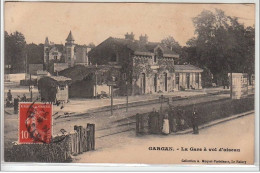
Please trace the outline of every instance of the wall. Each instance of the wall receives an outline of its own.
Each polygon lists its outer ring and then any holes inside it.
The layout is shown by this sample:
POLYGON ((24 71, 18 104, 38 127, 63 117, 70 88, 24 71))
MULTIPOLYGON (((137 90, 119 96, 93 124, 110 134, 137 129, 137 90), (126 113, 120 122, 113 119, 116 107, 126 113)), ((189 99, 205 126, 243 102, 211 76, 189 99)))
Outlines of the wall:
POLYGON ((116 49, 116 45, 114 45, 113 40, 112 38, 108 38, 108 39, 104 41, 96 47, 92 49, 90 53, 89 54, 89 61, 90 61, 92 65, 98 64, 99 65, 108 65, 110 61, 110 58, 115 55, 115 50, 111 48, 115 47, 116 49))
POLYGON ((69 96, 68 91, 68 86, 67 85, 63 87, 60 87, 59 87, 57 91, 56 96, 57 101, 67 102, 68 100, 68 94, 69 96), (63 91, 62 89, 63 88, 63 91))
POLYGON ((68 68, 68 63, 54 63, 54 72, 58 72, 63 70, 67 68, 68 68))
MULTIPOLYGON (((190 72, 189 75, 190 73, 190 78, 189 82, 190 84, 188 85, 192 85, 193 88, 198 89, 202 89, 201 80, 201 73, 199 73, 199 83, 196 82, 196 72, 190 72)), ((189 87, 187 87, 187 79, 186 77, 187 73, 185 72, 179 72, 179 86, 177 85, 175 85, 175 90, 178 90, 178 87, 181 87, 187 89, 192 89, 189 87)), ((180 91, 180 88, 179 89, 180 91)))
POLYGON ((49 61, 52 60, 56 59, 55 58, 56 55, 57 57, 58 62, 61 58, 62 53, 58 51, 59 50, 55 47, 51 49, 49 53, 49 61))
POLYGON ((75 56, 75 45, 72 43, 66 43, 65 46, 65 53, 66 51, 65 56, 65 62, 68 63, 69 67, 70 67, 74 66, 75 56))
POLYGON ((75 60, 75 64, 89 65, 88 64, 88 59, 87 52, 88 48, 84 47, 76 47, 75 50, 76 54, 75 52, 76 59, 75 60))
MULTIPOLYGON (((239 98, 244 97, 248 95, 248 75, 245 73, 232 73, 232 98, 235 99, 241 99, 239 98)), ((231 74, 229 73, 228 75, 230 79, 229 80, 231 81, 231 74)), ((230 84, 231 86, 231 82, 230 81, 230 84)))
MULTIPOLYGON (((109 95, 110 93, 110 87, 106 84, 102 84, 104 85, 97 85, 97 95, 102 94, 100 93, 104 92, 109 95)), ((93 95, 95 96, 95 88, 96 88, 94 85, 94 91, 93 95)))
POLYGON ((72 97, 81 98, 90 98, 94 96, 93 94, 94 92, 94 84, 92 82, 83 80, 81 81, 77 81, 73 83, 69 86, 69 98, 74 98, 72 97))
MULTIPOLYGON (((145 84, 146 82, 145 94, 149 94, 156 93, 160 92, 165 93, 172 92, 174 91, 175 83, 175 74, 170 72, 166 71, 167 75, 167 91, 165 91, 165 77, 164 73, 155 73, 148 75, 146 75, 145 84), (155 74, 157 74, 157 91, 155 93, 155 88, 154 83, 155 74)), ((142 93, 141 82, 141 78, 139 75, 139 77, 136 81, 134 86, 135 92, 135 94, 144 94, 142 93)))
POLYGON ((29 64, 29 74, 36 75, 37 75, 37 71, 39 70, 43 70, 43 64, 29 64))
POLYGON ((10 80, 8 81, 15 82, 20 82, 20 80, 24 80, 25 78, 25 73, 19 73, 15 74, 6 74, 6 77, 4 77, 10 80))

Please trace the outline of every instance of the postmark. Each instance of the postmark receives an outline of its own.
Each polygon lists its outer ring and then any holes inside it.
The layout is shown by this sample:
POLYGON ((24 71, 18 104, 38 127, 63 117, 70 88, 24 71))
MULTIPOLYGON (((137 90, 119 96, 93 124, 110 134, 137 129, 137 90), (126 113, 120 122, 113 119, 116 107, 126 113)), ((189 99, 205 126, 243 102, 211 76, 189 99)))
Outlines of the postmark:
POLYGON ((33 103, 35 102, 30 103, 26 102, 26 103, 23 102, 19 104, 19 132, 18 137, 19 135, 19 141, 18 139, 19 144, 24 144, 24 143, 28 144, 33 143, 49 143, 51 142, 52 134, 52 104, 40 103, 33 103))

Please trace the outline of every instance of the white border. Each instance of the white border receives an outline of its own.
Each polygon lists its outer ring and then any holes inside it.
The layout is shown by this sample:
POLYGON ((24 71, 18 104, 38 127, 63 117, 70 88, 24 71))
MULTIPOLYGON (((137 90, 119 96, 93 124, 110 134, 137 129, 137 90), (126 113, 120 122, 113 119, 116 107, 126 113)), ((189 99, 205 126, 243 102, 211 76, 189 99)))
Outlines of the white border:
MULTIPOLYGON (((5 171, 259 171, 259 67, 259 4, 259 0, 187 0, 183 1, 177 0, 161 0, 160 2, 171 3, 254 3, 256 8, 255 19, 255 29, 256 33, 255 38, 255 48, 256 46, 255 55, 255 97, 255 165, 242 166, 240 165, 235 166, 233 165, 168 165, 170 164, 165 165, 133 164, 93 164, 71 163, 53 163, 49 164, 43 163, 10 163, 4 162, 3 151, 4 124, 3 122, 4 118, 1 115, 1 167, 5 171)), ((4 57, 3 59, 4 51, 3 53, 4 47, 3 43, 4 41, 4 1, 6 0, 1 0, 1 67, 1 95, 5 94, 4 93, 4 88, 3 84, 4 80, 4 57)), ((107 1, 101 0, 76 0, 72 2, 159 2, 158 0, 111 0, 107 1)), ((3 107, 4 99, 5 98, 1 97, 1 108, 3 107)), ((53 2, 53 0, 37 0, 43 2, 53 2)), ((58 2, 71 2, 68 0, 55 0, 58 2)), ((1 114, 4 115, 4 111, 5 110, 1 109, 1 114)), ((28 0, 27 1, 33 2, 36 0, 28 0)), ((18 0, 23 2, 26 0, 18 0)))
POLYGON ((1 64, 0 62, 1 68, 0 67, 1 73, 1 80, 0 85, 1 91, 0 105, 1 107, 0 111, 1 113, 1 125, 0 134, 1 140, 0 144, 1 148, 1 164, 0 168, 2 171, 2 165, 4 161, 4 127, 4 109, 1 109, 4 108, 4 74, 4 55, 4 21, 4 13, 3 0, 1 0, 1 34, 1 53, 1 64))

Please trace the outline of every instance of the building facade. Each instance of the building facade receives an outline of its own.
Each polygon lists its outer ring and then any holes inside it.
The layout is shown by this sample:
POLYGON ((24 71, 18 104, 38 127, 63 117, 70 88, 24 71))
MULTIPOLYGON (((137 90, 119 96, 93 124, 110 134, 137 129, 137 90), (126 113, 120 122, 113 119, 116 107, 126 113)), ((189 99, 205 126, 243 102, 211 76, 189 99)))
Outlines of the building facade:
POLYGON ((116 66, 120 68, 120 72, 118 76, 115 76, 117 80, 120 95, 123 95, 127 92, 132 95, 172 92, 178 90, 182 87, 188 89, 196 89, 201 88, 200 79, 196 78, 197 72, 199 76, 202 70, 194 66, 183 66, 184 72, 181 68, 181 64, 175 68, 180 70, 175 70, 174 62, 180 58, 178 54, 161 43, 149 42, 147 35, 140 35, 139 40, 135 40, 133 33, 129 34, 127 33, 124 39, 110 37, 90 51, 89 55, 89 59, 92 64, 103 65, 116 66), (186 74, 189 76, 188 80, 184 80, 183 74, 186 74), (199 84, 195 85, 197 81, 199 84), (177 73, 177 80, 176 81, 176 75, 177 73), (195 73, 195 78, 193 79, 195 73), (186 83, 187 81, 191 82, 186 83))
POLYGON ((190 65, 176 65, 174 66, 175 74, 175 87, 177 90, 188 89, 202 89, 201 80, 201 74, 203 71, 203 70, 199 68, 189 64, 190 65))
MULTIPOLYGON (((69 87, 69 96, 71 97, 86 98, 91 98, 96 97, 102 94, 105 94, 110 95, 110 86, 107 85, 110 80, 109 76, 119 76, 119 71, 120 69, 113 67, 115 66, 103 65, 98 65, 100 66, 92 65, 86 66, 80 65, 76 65, 76 66, 63 70, 58 74, 64 76, 71 79, 71 84, 69 87)), ((114 96, 118 95, 118 94, 115 89, 114 96)))

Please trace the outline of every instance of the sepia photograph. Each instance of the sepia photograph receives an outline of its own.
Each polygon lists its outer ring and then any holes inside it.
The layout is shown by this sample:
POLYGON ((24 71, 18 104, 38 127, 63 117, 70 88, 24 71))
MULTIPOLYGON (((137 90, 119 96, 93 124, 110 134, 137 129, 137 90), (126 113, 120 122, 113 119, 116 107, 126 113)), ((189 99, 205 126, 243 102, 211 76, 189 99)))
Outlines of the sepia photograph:
POLYGON ((56 163, 143 164, 192 165, 254 165, 256 161, 255 152, 255 128, 259 115, 255 108, 257 74, 255 70, 256 50, 256 3, 199 3, 145 2, 141 3, 127 2, 50 2, 20 2, 4 1, 3 42, 4 47, 2 57, 3 78, 2 109, 3 133, 2 150, 4 163, 56 163))

